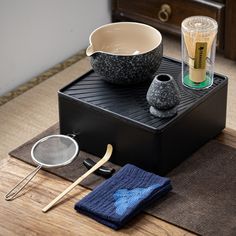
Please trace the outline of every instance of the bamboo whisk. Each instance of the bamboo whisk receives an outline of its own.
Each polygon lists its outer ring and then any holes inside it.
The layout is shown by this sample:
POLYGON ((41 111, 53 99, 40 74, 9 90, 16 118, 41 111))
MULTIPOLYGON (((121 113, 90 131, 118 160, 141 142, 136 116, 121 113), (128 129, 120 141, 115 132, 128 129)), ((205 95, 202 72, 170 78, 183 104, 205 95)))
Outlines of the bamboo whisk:
POLYGON ((196 83, 200 83, 204 81, 206 77, 206 69, 207 57, 209 57, 209 53, 211 52, 212 44, 216 36, 217 32, 217 22, 209 17, 201 16, 190 17, 185 19, 182 23, 182 32, 184 40, 185 45, 188 53, 189 75, 190 80, 196 83))

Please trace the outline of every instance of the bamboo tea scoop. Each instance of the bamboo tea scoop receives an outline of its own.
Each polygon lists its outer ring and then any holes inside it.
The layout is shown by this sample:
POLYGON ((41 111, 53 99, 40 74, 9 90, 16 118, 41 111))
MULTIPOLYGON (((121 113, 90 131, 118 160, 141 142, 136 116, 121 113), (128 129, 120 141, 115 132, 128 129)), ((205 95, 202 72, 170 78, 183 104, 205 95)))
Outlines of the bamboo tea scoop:
POLYGON ((80 177, 72 184, 59 195, 45 207, 41 210, 44 212, 46 212, 52 207, 62 198, 74 188, 83 180, 88 176, 95 171, 105 163, 109 160, 112 154, 113 148, 111 144, 109 144, 108 143, 106 152, 103 158, 96 163, 93 167, 80 177))

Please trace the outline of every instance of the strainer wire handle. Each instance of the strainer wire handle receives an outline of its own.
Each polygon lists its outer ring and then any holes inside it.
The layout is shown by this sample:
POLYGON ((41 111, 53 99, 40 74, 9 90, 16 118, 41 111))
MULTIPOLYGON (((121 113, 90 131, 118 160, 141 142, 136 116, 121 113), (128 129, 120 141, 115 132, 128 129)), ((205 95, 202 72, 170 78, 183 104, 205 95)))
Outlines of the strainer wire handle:
POLYGON ((29 183, 38 172, 41 169, 42 165, 39 165, 24 178, 11 189, 5 196, 5 200, 10 201, 10 200, 14 200, 18 193, 29 183))

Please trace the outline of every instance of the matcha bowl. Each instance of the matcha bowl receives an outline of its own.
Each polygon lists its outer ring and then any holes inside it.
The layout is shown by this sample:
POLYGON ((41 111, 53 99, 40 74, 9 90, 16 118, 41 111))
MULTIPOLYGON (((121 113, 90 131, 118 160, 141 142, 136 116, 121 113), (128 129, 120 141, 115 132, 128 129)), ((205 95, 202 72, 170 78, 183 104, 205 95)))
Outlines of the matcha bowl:
POLYGON ((89 41, 90 44, 86 51, 87 56, 90 56, 91 60, 91 65, 95 72, 99 74, 106 81, 115 84, 126 85, 131 84, 135 84, 153 79, 153 76, 157 70, 162 60, 163 52, 162 36, 160 32, 151 26, 144 24, 132 22, 120 22, 118 23, 113 23, 102 26, 93 31, 90 36, 89 41))

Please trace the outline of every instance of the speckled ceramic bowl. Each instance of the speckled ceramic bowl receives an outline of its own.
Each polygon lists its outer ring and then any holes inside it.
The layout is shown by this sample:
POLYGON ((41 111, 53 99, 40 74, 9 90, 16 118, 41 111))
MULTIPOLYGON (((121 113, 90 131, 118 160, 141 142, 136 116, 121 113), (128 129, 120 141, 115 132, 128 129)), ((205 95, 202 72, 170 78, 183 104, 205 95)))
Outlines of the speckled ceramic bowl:
POLYGON ((160 65, 163 54, 162 37, 159 31, 152 27, 144 24, 131 22, 120 22, 118 23, 113 23, 105 25, 93 31, 89 38, 90 44, 86 51, 87 56, 91 56, 91 62, 92 68, 108 82, 116 84, 134 84, 148 80, 150 80, 160 65))

